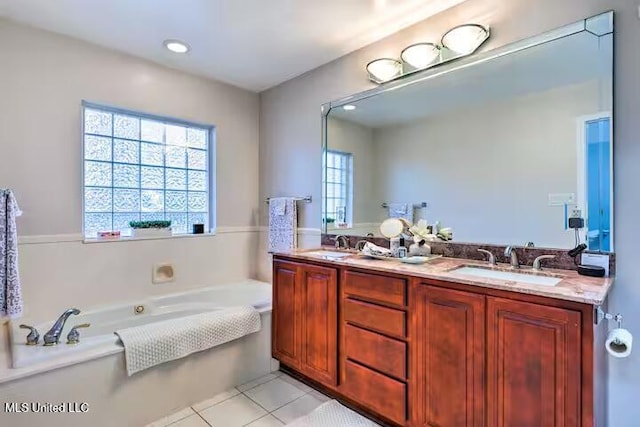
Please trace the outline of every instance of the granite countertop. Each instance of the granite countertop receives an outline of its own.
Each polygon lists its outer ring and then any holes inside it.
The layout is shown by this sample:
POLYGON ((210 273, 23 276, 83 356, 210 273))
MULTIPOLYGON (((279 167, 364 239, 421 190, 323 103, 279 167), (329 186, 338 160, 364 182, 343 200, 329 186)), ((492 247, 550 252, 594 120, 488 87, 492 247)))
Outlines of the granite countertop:
POLYGON ((554 286, 539 285, 521 282, 479 277, 456 273, 451 271, 464 266, 475 266, 519 273, 533 272, 530 267, 523 266, 521 270, 510 270, 508 265, 502 264, 492 268, 488 263, 465 259, 440 257, 419 265, 403 263, 396 259, 385 260, 369 259, 356 254, 340 258, 329 257, 311 253, 325 249, 331 252, 336 252, 331 248, 319 248, 315 249, 302 249, 274 254, 301 260, 317 261, 338 266, 367 269, 372 271, 393 273, 465 284, 469 285, 534 295, 595 305, 603 304, 614 281, 614 276, 599 278, 581 276, 574 270, 543 269, 542 275, 557 277, 563 279, 554 286))

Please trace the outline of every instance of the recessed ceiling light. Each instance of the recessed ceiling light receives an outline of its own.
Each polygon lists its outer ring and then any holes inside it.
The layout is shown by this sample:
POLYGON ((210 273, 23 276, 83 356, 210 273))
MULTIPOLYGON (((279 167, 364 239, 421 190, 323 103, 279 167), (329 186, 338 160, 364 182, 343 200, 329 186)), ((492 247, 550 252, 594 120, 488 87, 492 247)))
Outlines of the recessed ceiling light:
POLYGON ((166 48, 172 52, 177 53, 183 54, 189 52, 190 48, 187 44, 181 41, 177 40, 165 40, 163 43, 166 48))
POLYGON ((342 108, 346 111, 351 111, 356 109, 356 107, 355 105, 347 104, 349 105, 344 105, 342 108))

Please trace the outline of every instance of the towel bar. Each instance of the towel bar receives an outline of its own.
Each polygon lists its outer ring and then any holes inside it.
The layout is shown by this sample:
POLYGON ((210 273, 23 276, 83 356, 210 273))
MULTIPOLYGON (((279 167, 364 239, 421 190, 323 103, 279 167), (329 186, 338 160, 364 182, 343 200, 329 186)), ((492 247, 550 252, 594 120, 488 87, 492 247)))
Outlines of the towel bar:
MULTIPOLYGON (((303 197, 292 197, 297 201, 303 201, 306 203, 311 203, 312 201, 312 196, 307 196, 303 197)), ((272 198, 268 198, 264 201, 268 204, 269 202, 272 198)))
MULTIPOLYGON (((421 203, 413 205, 413 208, 425 208, 427 207, 427 203, 425 202, 421 202, 421 203)), ((384 201, 381 205, 382 208, 386 209, 389 207, 389 203, 385 202, 384 201)))

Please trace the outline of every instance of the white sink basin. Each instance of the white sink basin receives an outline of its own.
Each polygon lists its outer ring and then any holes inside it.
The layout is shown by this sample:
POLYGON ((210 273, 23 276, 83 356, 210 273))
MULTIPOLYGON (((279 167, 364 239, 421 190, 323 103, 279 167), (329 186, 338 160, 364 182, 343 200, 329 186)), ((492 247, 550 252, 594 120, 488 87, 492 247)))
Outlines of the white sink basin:
POLYGON ((564 279, 562 278, 544 275, 530 274, 506 271, 488 269, 479 267, 474 267, 466 266, 450 271, 453 273, 483 278, 487 278, 518 282, 546 286, 554 286, 564 279))
POLYGON ((354 253, 348 252, 344 252, 324 250, 320 250, 314 251, 305 252, 304 255, 308 255, 322 257, 328 259, 339 259, 350 256, 354 255, 354 253))

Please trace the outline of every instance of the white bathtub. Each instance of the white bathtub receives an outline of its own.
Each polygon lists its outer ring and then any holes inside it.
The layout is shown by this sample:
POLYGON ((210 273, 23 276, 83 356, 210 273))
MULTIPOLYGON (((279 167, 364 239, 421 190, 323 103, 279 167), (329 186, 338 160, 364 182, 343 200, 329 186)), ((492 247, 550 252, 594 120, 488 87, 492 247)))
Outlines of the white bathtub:
MULTIPOLYGON (((269 372, 271 365, 270 349, 271 285, 263 282, 246 281, 241 283, 213 286, 192 291, 156 297, 95 309, 81 310, 81 314, 69 317, 61 336, 60 345, 51 347, 37 346, 25 346, 26 330, 17 328, 20 323, 28 323, 30 319, 20 319, 10 324, 12 368, 0 378, 0 394, 5 402, 87 402, 91 410, 83 414, 9 414, 0 412, 0 426, 6 418, 12 426, 48 425, 139 426, 232 387, 269 372), (220 346, 146 370, 131 377, 126 376, 123 347, 114 332, 119 329, 240 305, 251 305, 260 311, 262 320, 261 331, 220 346), (66 345, 66 335, 73 325, 90 322, 90 328, 80 329, 80 344, 66 345), (144 313, 135 314, 135 306, 144 306, 144 313), (111 403, 120 402, 116 410, 111 403)), ((42 337, 56 319, 35 323, 42 337)))

